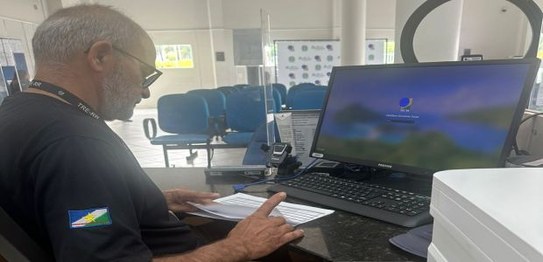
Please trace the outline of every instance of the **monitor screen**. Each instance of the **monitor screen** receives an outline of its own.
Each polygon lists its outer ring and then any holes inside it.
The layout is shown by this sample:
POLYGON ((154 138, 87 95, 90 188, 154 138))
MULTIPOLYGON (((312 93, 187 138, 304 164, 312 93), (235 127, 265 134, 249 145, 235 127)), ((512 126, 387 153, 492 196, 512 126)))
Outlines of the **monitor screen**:
POLYGON ((436 171, 461 168, 501 167, 509 153, 539 65, 539 60, 535 59, 501 60, 380 65, 376 66, 355 66, 335 67, 332 72, 325 105, 320 117, 311 151, 311 156, 337 161, 360 164, 416 174, 432 174, 436 171))

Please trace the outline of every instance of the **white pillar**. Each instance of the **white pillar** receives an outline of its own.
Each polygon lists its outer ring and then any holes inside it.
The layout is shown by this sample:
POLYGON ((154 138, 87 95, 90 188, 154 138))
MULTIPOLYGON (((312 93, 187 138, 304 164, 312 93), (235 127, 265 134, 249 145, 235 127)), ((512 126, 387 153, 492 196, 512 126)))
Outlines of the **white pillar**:
MULTIPOLYGON (((414 37, 414 52, 419 62, 442 61, 451 61, 458 60, 459 50, 459 43, 461 19, 463 4, 463 0, 453 0, 439 6, 426 16, 418 27, 414 37)), ((427 0, 400 0, 396 2, 395 45, 395 63, 403 63, 400 50, 401 33, 410 15, 423 3, 427 0)))
POLYGON ((366 26, 366 0, 342 0, 341 29, 341 65, 361 65, 365 63, 365 48, 366 26))

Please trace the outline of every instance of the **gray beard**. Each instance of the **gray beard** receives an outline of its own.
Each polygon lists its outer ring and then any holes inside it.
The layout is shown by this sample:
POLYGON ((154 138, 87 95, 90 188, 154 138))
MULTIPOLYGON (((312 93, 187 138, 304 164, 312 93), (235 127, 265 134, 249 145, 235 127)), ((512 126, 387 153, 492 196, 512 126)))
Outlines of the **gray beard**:
POLYGON ((109 121, 117 119, 120 120, 127 120, 131 118, 133 114, 134 106, 129 96, 129 89, 131 88, 124 79, 124 71, 119 67, 114 72, 103 81, 103 89, 102 118, 109 121))

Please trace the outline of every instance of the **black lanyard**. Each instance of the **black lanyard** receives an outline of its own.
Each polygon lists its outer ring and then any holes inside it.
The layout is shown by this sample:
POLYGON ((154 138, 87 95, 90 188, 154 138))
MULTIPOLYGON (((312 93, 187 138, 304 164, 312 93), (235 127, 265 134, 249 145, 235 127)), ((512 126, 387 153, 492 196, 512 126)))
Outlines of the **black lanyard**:
POLYGON ((89 105, 74 95, 66 90, 58 86, 48 83, 37 80, 33 80, 30 84, 30 87, 38 89, 58 96, 77 108, 81 111, 95 119, 99 120, 101 117, 95 112, 93 110, 89 105))

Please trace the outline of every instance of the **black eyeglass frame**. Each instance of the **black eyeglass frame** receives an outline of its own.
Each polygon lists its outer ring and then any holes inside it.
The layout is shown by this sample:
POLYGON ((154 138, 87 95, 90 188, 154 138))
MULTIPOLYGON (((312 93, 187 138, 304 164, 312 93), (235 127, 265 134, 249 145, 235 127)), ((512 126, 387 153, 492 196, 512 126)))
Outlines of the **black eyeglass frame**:
MULTIPOLYGON (((125 51, 120 48, 113 45, 112 44, 112 48, 122 54, 132 58, 139 62, 147 67, 151 68, 153 71, 152 73, 144 77, 144 79, 142 83, 142 88, 147 88, 157 80, 163 73, 155 67, 151 65, 148 64, 137 57, 125 51)), ((84 51, 84 53, 88 53, 90 49, 90 47, 84 51)))
POLYGON ((150 74, 144 77, 144 79, 142 83, 142 88, 147 88, 157 80, 163 73, 155 67, 151 65, 148 64, 137 57, 113 45, 112 44, 112 48, 122 54, 132 58, 139 62, 145 66, 153 70, 154 71, 150 74))

